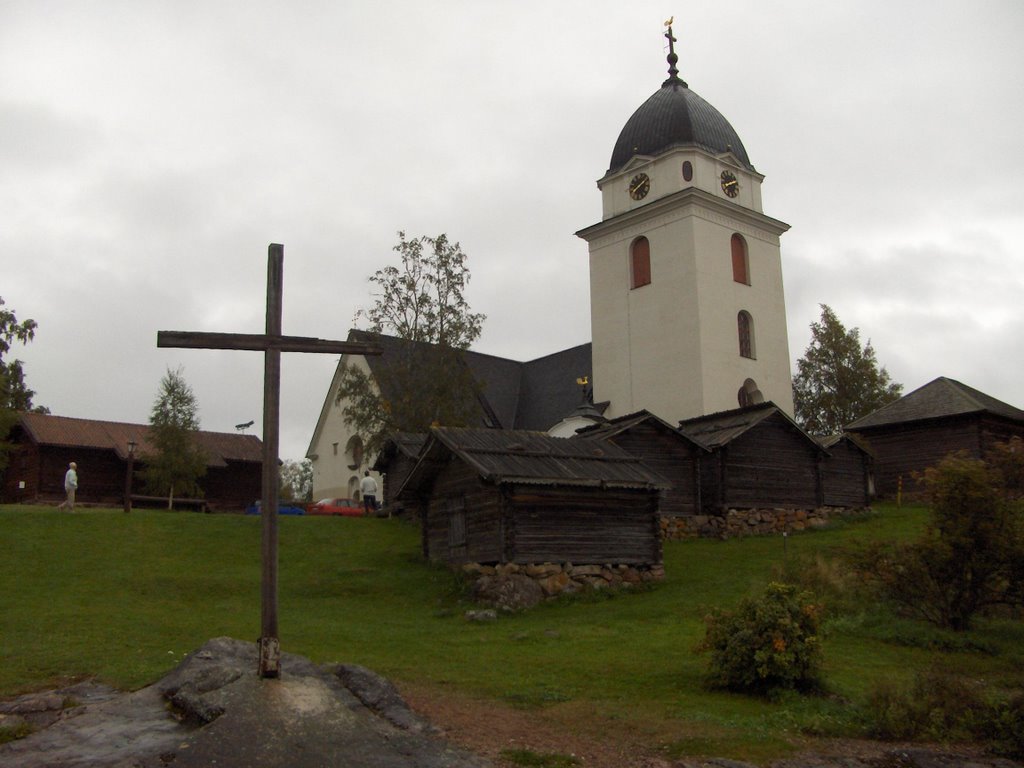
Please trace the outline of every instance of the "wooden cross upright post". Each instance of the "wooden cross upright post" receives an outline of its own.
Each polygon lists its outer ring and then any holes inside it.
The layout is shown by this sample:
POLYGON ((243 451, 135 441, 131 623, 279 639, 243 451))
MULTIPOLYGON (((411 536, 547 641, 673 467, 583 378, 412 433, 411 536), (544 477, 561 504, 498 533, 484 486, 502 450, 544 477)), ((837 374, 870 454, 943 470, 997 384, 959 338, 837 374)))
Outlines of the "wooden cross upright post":
POLYGON ((258 674, 265 678, 279 677, 280 671, 280 643, 278 635, 278 538, 277 527, 279 475, 278 468, 280 381, 280 352, 380 355, 382 350, 371 345, 306 337, 290 337, 281 335, 282 317, 283 245, 271 244, 268 249, 266 334, 257 334, 157 331, 157 347, 263 351, 265 355, 261 511, 262 534, 261 629, 258 674))

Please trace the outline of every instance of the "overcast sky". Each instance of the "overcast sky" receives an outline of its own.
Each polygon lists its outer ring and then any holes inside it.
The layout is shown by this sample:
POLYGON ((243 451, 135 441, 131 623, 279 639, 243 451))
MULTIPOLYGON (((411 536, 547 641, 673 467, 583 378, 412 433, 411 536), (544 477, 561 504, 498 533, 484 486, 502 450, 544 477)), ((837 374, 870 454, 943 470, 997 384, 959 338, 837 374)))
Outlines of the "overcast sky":
MULTIPOLYGON (((469 255, 471 306, 488 316, 477 350, 523 361, 590 340, 587 245, 572 233, 601 219, 600 178, 625 120, 667 77, 662 22, 674 14, 681 77, 730 121, 762 174, 764 212, 793 226, 782 240, 791 358, 802 356, 822 302, 873 343, 879 360, 908 391, 946 375, 1024 408, 1024 252, 1012 243, 1024 230, 1024 6, 1019 0, 842 2, 519 0, 370 1, 0 0, 0 295, 19 317, 40 324, 34 342, 11 353, 22 360, 36 401, 58 415, 146 423, 164 371, 181 366, 198 399, 202 428, 224 432, 252 419, 261 432, 262 357, 259 353, 156 349, 158 329, 261 333, 264 327, 267 244, 285 244, 284 333, 344 339, 357 309, 370 303, 368 275, 395 260, 396 233, 448 235, 469 255)), ((282 458, 305 455, 337 358, 291 354, 282 361, 282 458)))

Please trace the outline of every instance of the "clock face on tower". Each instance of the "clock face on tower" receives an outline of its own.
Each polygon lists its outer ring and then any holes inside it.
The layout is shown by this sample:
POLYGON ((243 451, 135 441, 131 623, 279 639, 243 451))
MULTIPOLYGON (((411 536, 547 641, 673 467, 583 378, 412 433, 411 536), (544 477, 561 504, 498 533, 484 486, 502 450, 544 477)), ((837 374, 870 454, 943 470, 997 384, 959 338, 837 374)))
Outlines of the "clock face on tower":
POLYGON ((646 173, 639 173, 629 183, 628 190, 631 197, 635 200, 643 199, 648 193, 650 188, 650 180, 646 173))
POLYGON ((721 180, 721 186, 726 195, 730 197, 737 197, 739 190, 739 184, 734 174, 729 171, 723 171, 720 176, 721 180))

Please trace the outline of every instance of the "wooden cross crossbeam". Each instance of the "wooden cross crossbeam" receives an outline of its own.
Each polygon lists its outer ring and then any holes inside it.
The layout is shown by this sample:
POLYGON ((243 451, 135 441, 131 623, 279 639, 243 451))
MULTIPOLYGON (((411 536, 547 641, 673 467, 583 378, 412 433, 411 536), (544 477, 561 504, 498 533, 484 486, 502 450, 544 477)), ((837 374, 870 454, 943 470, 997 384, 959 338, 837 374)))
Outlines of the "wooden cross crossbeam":
POLYGON ((285 352, 352 354, 364 354, 369 347, 365 344, 343 341, 326 340, 312 337, 302 337, 286 336, 270 337, 264 334, 241 334, 206 332, 158 331, 158 347, 193 348, 256 351, 275 350, 285 352))
POLYGON ((261 512, 262 535, 261 626, 258 674, 262 677, 278 677, 280 673, 280 644, 278 634, 278 540, 277 527, 279 478, 278 469, 280 395, 280 353, 285 352, 379 355, 383 351, 372 345, 343 341, 335 341, 306 337, 290 337, 281 335, 283 268, 283 245, 271 244, 268 249, 266 334, 257 334, 157 331, 157 347, 263 351, 265 356, 261 512))

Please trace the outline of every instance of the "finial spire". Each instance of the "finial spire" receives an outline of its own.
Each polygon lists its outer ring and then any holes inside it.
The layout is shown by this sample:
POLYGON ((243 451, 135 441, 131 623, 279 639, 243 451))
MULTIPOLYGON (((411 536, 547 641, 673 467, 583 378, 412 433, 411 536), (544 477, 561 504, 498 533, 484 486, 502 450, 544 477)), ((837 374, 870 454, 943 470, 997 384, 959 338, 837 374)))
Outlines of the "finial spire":
POLYGON ((668 72, 670 77, 661 85, 665 86, 670 85, 687 87, 686 83, 678 77, 678 70, 676 66, 678 61, 678 57, 674 49, 674 43, 677 41, 673 34, 672 27, 674 16, 673 16, 663 23, 667 29, 665 36, 669 43, 669 53, 667 59, 669 66, 668 72))

